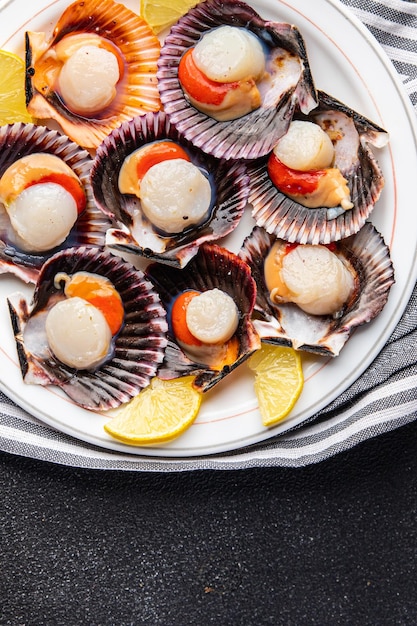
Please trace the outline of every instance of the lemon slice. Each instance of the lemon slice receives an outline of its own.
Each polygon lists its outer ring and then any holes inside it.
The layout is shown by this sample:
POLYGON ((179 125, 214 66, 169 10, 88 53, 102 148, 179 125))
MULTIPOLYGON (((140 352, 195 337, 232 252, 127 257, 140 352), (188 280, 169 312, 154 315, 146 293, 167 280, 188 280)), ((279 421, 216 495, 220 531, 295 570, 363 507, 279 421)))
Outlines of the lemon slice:
POLYGON ((171 26, 192 7, 198 4, 198 0, 140 0, 140 14, 156 34, 171 26))
POLYGON ((273 344, 263 344, 260 350, 254 353, 248 360, 248 364, 255 374, 254 388, 258 400, 263 426, 270 427, 281 421, 290 413, 297 401, 303 388, 304 380, 300 353, 292 348, 272 345, 273 344))
POLYGON ((33 122, 33 118, 29 114, 26 109, 25 90, 25 63, 19 56, 4 50, 0 50, 0 125, 18 122, 33 122))
POLYGON ((168 381, 164 381, 157 378, 152 379, 150 385, 143 390, 128 403, 123 405, 111 414, 115 416, 105 424, 104 428, 109 435, 123 442, 135 445, 141 445, 163 443, 171 440, 182 434, 192 423, 198 414, 203 395, 192 387, 194 376, 187 376, 168 381))

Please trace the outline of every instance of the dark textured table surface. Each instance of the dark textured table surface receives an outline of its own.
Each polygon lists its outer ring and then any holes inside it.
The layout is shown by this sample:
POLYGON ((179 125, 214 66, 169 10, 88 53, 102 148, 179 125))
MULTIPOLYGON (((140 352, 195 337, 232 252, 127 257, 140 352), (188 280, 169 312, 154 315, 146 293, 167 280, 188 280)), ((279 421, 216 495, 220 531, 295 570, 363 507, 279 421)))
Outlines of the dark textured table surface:
POLYGON ((1 549, 0 624, 16 626, 95 625, 190 625, 247 626, 268 624, 289 625, 417 625, 417 519, 417 422, 390 433, 368 441, 321 464, 301 469, 256 469, 241 471, 162 474, 81 470, 2 454, 0 458, 1 478, 1 549))

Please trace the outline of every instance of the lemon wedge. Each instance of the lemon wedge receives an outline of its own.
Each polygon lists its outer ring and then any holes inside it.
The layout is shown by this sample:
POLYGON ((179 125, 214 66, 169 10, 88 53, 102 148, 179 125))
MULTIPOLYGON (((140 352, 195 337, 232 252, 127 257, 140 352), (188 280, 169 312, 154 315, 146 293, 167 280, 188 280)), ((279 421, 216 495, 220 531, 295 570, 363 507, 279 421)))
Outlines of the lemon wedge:
POLYGON ((140 14, 156 34, 171 26, 191 8, 197 4, 199 0, 140 0, 140 14))
POLYGON ((115 416, 104 425, 105 431, 113 437, 125 443, 136 445, 156 444, 167 442, 181 435, 194 421, 199 411, 203 395, 192 387, 194 376, 187 376, 181 378, 165 381, 156 377, 152 379, 150 385, 144 389, 129 402, 111 413, 115 416))
POLYGON ((25 90, 25 62, 18 56, 13 53, 4 50, 0 50, 0 125, 18 122, 33 122, 33 118, 29 114, 26 109, 25 90))
POLYGON ((273 426, 284 419, 291 411, 295 405, 303 389, 304 379, 300 353, 292 348, 264 343, 261 348, 248 359, 249 368, 255 372, 254 388, 258 401, 263 425, 267 427, 273 426))

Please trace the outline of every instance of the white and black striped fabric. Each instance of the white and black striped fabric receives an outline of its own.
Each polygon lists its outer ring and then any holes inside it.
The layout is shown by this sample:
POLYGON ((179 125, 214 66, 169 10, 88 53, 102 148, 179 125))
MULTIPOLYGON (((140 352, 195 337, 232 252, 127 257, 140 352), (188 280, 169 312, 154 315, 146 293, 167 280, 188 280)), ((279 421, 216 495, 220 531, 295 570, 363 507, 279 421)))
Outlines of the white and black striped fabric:
MULTIPOLYGON (((415 289, 405 313, 383 350, 361 377, 332 403, 297 430, 255 446, 220 455, 186 459, 153 458, 137 455, 125 455, 89 445, 49 428, 25 412, 0 393, 0 450, 14 454, 77 467, 118 470, 155 471, 181 471, 201 469, 221 470, 268 466, 298 467, 322 461, 367 439, 399 427, 417 419, 417 287, 415 289)), ((401 79, 417 114, 417 2, 408 0, 343 0, 343 2, 370 31, 379 42, 392 62, 401 79)))

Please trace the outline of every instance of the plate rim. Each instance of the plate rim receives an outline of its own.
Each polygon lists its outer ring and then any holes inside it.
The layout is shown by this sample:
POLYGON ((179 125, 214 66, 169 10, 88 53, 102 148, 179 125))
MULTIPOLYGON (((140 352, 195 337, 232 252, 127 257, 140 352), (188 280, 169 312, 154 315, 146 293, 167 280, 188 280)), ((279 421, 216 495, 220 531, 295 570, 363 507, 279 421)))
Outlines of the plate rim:
MULTIPOLYGON (((0 389, 19 406, 48 426, 65 433, 80 440, 111 451, 137 456, 158 460, 165 458, 177 459, 194 457, 209 456, 223 452, 236 452, 249 445, 267 443, 271 438, 293 429, 294 425, 279 432, 275 429, 256 439, 249 437, 250 441, 243 441, 238 446, 231 447, 227 444, 223 445, 219 444, 215 447, 211 446, 210 451, 195 449, 179 454, 177 449, 171 449, 167 447, 156 447, 152 448, 136 447, 120 443, 115 440, 100 442, 95 438, 82 433, 73 428, 57 427, 57 422, 48 418, 42 411, 32 406, 30 402, 18 395, 0 378, 0 389)), ((379 336, 377 344, 363 357, 358 376, 352 374, 334 393, 329 402, 328 398, 316 407, 309 418, 305 418, 295 427, 299 427, 309 422, 317 411, 325 407, 359 378, 380 352, 401 318, 413 291, 417 276, 417 246, 414 255, 414 263, 410 268, 409 277, 406 283, 406 287, 401 290, 400 304, 391 314, 385 325, 385 329, 379 336)), ((417 122, 414 110, 398 74, 390 60, 377 40, 361 21, 344 5, 338 0, 320 0, 331 6, 345 17, 360 34, 363 40, 372 47, 379 61, 383 64, 393 83, 406 113, 409 126, 413 132, 414 144, 417 145, 417 122)), ((280 0, 280 4, 287 6, 292 11, 301 12, 292 5, 284 0, 280 0)), ((61 0, 54 2, 44 3, 45 7, 37 12, 44 11, 61 0)), ((14 3, 10 0, 0 6, 0 12, 14 3)), ((262 14, 258 7, 259 2, 255 2, 256 8, 262 14)), ((267 4, 272 4, 272 0, 267 0, 267 4)))

